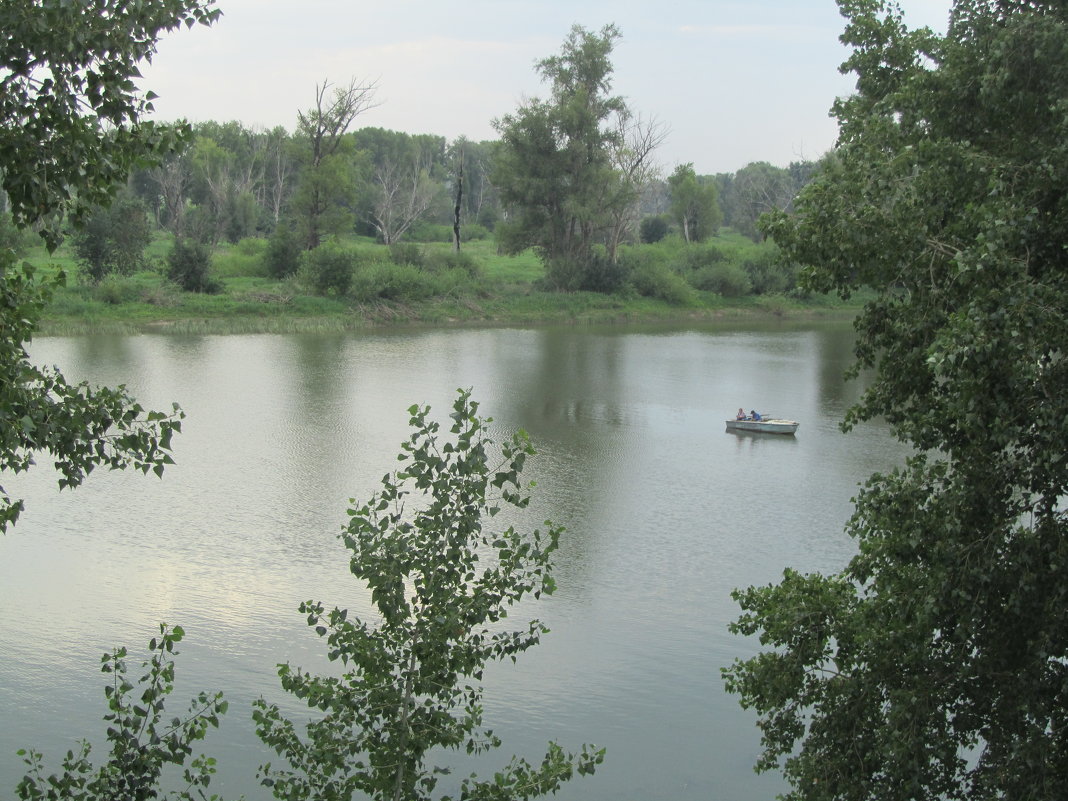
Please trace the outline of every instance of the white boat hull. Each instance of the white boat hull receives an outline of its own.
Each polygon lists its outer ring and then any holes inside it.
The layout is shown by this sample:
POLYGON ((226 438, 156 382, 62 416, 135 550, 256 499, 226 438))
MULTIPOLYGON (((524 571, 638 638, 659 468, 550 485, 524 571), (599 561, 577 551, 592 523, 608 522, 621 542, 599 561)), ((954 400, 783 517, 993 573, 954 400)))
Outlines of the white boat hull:
POLYGON ((800 425, 797 421, 781 419, 769 419, 760 421, 746 420, 726 420, 726 431, 745 431, 778 434, 793 435, 800 425))

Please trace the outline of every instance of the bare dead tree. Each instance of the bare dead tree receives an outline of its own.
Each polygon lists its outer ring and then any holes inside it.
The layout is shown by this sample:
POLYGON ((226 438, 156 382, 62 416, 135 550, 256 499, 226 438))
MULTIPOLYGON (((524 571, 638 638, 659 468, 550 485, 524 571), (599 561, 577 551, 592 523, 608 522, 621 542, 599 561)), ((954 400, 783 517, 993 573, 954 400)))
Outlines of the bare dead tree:
POLYGON ((438 185, 430 179, 427 169, 416 160, 404 166, 387 159, 375 171, 374 180, 378 190, 373 204, 371 222, 384 243, 388 245, 397 242, 413 223, 419 219, 431 206, 438 191, 438 185))
POLYGON ((279 222, 282 208, 291 189, 290 185, 294 170, 287 144, 288 137, 283 129, 278 128, 267 134, 264 174, 264 190, 266 197, 264 205, 271 209, 275 225, 279 222))
POLYGON ((616 117, 617 132, 611 152, 612 164, 620 180, 615 190, 619 195, 607 206, 610 210, 610 221, 606 241, 609 260, 615 262, 617 248, 628 232, 636 226, 640 218, 640 202, 643 192, 650 183, 659 177, 661 168, 653 159, 653 154, 671 132, 668 126, 654 117, 644 119, 641 115, 621 114, 616 117))
POLYGON ((460 236, 461 230, 461 214, 463 194, 463 178, 464 158, 465 150, 463 140, 459 144, 459 156, 457 172, 456 189, 454 209, 453 239, 454 251, 459 253, 461 246, 460 236))
POLYGON ((179 238, 183 233, 185 204, 187 192, 192 179, 191 160, 187 150, 170 156, 161 166, 151 168, 150 175, 158 187, 162 203, 163 219, 156 219, 179 238))

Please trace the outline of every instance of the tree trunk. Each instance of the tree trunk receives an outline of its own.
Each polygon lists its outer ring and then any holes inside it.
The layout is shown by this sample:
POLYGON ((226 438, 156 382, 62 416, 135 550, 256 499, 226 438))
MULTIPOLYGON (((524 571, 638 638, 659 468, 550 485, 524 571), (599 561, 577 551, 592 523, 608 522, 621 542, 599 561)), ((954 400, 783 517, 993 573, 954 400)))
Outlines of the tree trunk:
POLYGON ((460 232, 461 208, 463 192, 463 179, 464 151, 461 146, 457 180, 457 188, 454 209, 453 239, 454 251, 458 253, 460 250, 460 232))

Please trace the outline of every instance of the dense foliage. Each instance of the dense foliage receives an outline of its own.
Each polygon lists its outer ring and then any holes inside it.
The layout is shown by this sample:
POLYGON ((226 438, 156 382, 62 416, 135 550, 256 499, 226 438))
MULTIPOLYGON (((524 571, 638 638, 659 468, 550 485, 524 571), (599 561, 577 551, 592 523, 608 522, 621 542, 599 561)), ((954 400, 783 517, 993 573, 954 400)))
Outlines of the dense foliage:
POLYGON ((595 259, 594 249, 608 224, 614 205, 636 203, 637 194, 620 193, 620 176, 612 161, 613 147, 619 143, 617 119, 629 113, 622 98, 611 94, 611 52, 621 33, 611 24, 596 34, 574 25, 559 54, 539 61, 536 69, 551 88, 550 100, 532 99, 494 123, 502 138, 492 175, 509 218, 498 225, 498 238, 507 253, 536 248, 545 264, 550 285, 569 290, 586 288, 588 270, 595 259))
POLYGON ((128 194, 119 196, 109 206, 96 209, 88 215, 82 228, 73 233, 73 246, 79 262, 80 272, 92 282, 98 282, 109 275, 128 275, 145 266, 144 252, 151 240, 152 231, 143 203, 138 199, 128 194))
POLYGON ((668 185, 670 189, 670 213, 677 223, 686 242, 697 242, 704 241, 717 231, 722 221, 722 213, 718 203, 716 185, 710 182, 700 183, 691 163, 678 166, 668 179, 668 185))
POLYGON ((946 36, 907 28, 895 7, 875 0, 840 0, 848 24, 842 39, 854 49, 845 67, 858 75, 858 95, 837 102, 841 141, 820 177, 801 194, 794 215, 778 214, 767 229, 789 257, 807 266, 808 285, 847 294, 862 286, 879 290, 858 321, 858 366, 876 368, 875 380, 846 423, 882 417, 917 451, 903 468, 868 481, 849 526, 859 545, 859 554, 836 576, 786 574, 781 584, 738 592, 744 614, 734 629, 759 636, 768 650, 727 670, 728 687, 759 713, 765 749, 759 768, 781 765, 797 799, 1061 799, 1068 784, 1068 533, 1063 502, 1068 481, 1064 444, 1068 435, 1068 268, 1068 209, 1064 185, 1068 166, 1068 10, 1062 2, 955 1, 946 36))
POLYGON ((211 275, 211 253, 204 244, 192 240, 176 239, 166 257, 167 278, 187 292, 214 294, 222 289, 219 284, 211 275))
MULTIPOLYGON (((529 498, 519 476, 534 450, 524 432, 517 432, 497 449, 487 433, 490 418, 480 418, 469 392, 460 392, 453 406, 451 436, 443 440, 426 407, 409 409, 412 434, 402 446, 403 469, 384 476, 381 490, 354 510, 342 537, 351 552, 350 569, 369 588, 376 615, 367 621, 350 617, 347 609, 326 609, 321 602, 307 601, 300 608, 343 669, 331 675, 313 675, 286 664, 279 669, 283 688, 324 714, 306 723, 304 736, 276 705, 258 700, 254 714, 260 737, 288 763, 289 768, 262 767, 262 775, 278 799, 310 798, 346 801, 356 795, 398 801, 432 798, 443 769, 427 763, 442 759, 442 750, 462 749, 471 754, 500 746, 500 740, 482 728, 482 675, 485 663, 515 657, 538 642, 546 628, 535 619, 518 631, 497 626, 524 596, 553 592, 549 563, 562 529, 552 524, 525 534, 510 526, 494 532, 485 525, 502 510, 526 508, 529 498)), ((515 757, 490 780, 463 779, 460 799, 525 799, 553 793, 575 773, 592 773, 604 754, 585 746, 579 756, 568 754, 553 742, 539 766, 515 757)))

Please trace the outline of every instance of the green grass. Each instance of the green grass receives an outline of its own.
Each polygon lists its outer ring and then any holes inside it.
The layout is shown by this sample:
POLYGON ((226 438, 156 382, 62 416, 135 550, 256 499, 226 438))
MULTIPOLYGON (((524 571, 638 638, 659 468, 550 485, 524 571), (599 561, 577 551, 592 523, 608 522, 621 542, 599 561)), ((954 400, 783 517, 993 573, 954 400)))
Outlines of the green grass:
MULTIPOLYGON (((564 293, 543 291, 538 284, 545 271, 533 251, 514 256, 500 256, 492 239, 467 242, 462 249, 479 265, 478 278, 465 277, 434 285, 449 286, 446 295, 415 301, 386 300, 379 297, 361 302, 351 298, 314 296, 299 276, 282 281, 265 276, 261 258, 267 242, 253 239, 219 246, 213 256, 213 273, 225 289, 218 295, 185 294, 165 279, 163 272, 170 241, 166 236, 157 238, 146 252, 147 269, 128 277, 110 277, 96 286, 82 281, 70 251, 63 246, 52 256, 37 248, 26 257, 46 275, 62 270, 68 275, 67 285, 57 290, 40 323, 41 334, 68 335, 97 331, 126 333, 151 330, 199 333, 238 333, 346 330, 389 325, 526 324, 565 322, 660 321, 792 317, 847 317, 855 314, 860 302, 843 303, 833 298, 802 299, 780 296, 747 296, 728 299, 714 293, 694 290, 672 302, 631 292, 615 295, 586 292, 564 293)), ((381 280, 392 280, 388 250, 367 239, 354 238, 344 244, 358 251, 365 268, 383 271, 381 280)), ((738 235, 725 235, 712 242, 731 260, 746 258, 761 247, 738 235)), ((671 262, 684 245, 665 242, 660 254, 671 262)), ((449 243, 418 244, 423 253, 451 250, 449 243)), ((410 268, 396 268, 396 280, 414 276, 410 268)))

